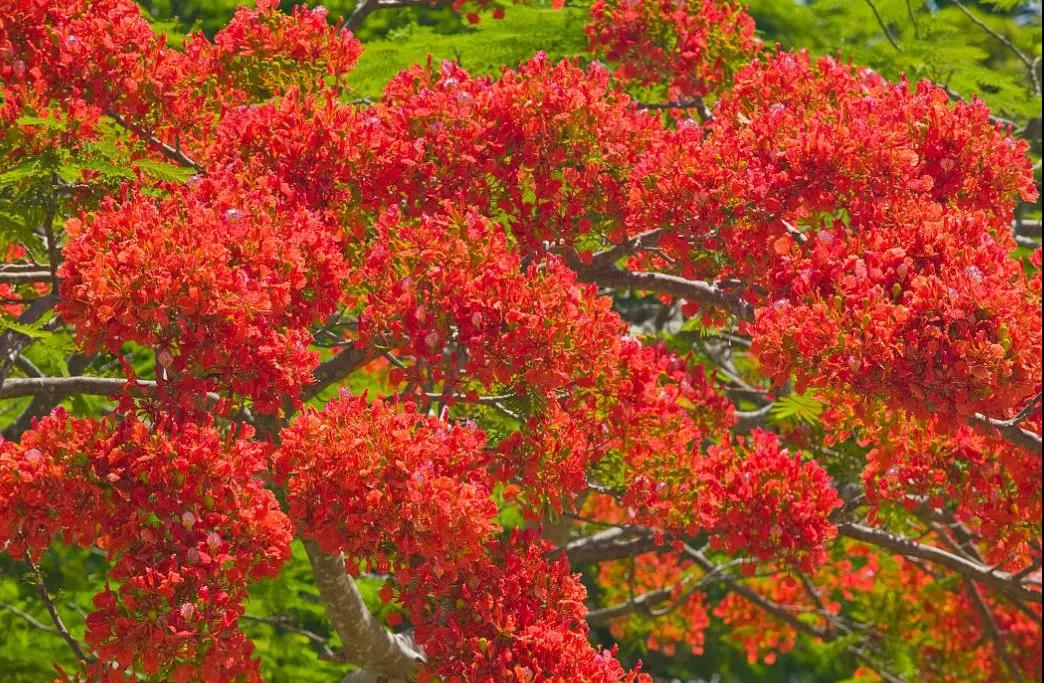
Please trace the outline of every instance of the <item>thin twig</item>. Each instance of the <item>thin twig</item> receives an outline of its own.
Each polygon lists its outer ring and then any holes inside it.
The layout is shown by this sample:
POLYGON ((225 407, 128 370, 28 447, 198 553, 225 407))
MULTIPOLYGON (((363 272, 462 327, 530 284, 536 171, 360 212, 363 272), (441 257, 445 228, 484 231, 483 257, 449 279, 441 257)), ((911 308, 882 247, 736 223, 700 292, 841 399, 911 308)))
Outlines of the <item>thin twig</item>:
POLYGON ((49 264, 49 273, 53 292, 58 293, 58 277, 57 273, 59 256, 53 228, 53 223, 55 215, 55 210, 54 206, 49 206, 43 221, 43 228, 47 246, 49 264))
POLYGON ((889 43, 899 52, 903 49, 894 38, 884 21, 873 0, 865 0, 870 8, 889 43))
POLYGON ((310 630, 295 625, 288 615, 279 615, 272 617, 265 617, 248 614, 243 614, 241 619, 269 625, 276 629, 300 635, 317 644, 320 649, 319 659, 332 660, 337 659, 337 654, 329 647, 329 638, 320 635, 310 630))
POLYGON ((111 110, 106 112, 117 124, 145 140, 169 159, 185 167, 191 168, 200 173, 206 173, 201 165, 178 149, 165 143, 155 136, 129 122, 117 112, 111 110))
POLYGON ((954 4, 975 24, 993 38, 998 41, 1010 50, 1025 66, 1031 78, 1034 88, 1035 94, 1041 95, 1041 85, 1036 73, 1036 67, 1034 62, 1020 49, 1005 36, 997 32, 973 13, 964 4, 961 0, 953 0, 954 4))
POLYGON ((6 609, 24 620, 35 628, 51 633, 56 632, 53 627, 38 620, 34 616, 12 604, 5 602, 0 602, 0 608, 6 609))
POLYGON ((67 643, 77 658, 85 662, 93 662, 94 658, 86 654, 78 640, 70 634, 61 617, 46 587, 43 575, 39 567, 33 560, 27 549, 24 554, 24 560, 29 566, 39 595, 49 614, 55 629, 67 643))

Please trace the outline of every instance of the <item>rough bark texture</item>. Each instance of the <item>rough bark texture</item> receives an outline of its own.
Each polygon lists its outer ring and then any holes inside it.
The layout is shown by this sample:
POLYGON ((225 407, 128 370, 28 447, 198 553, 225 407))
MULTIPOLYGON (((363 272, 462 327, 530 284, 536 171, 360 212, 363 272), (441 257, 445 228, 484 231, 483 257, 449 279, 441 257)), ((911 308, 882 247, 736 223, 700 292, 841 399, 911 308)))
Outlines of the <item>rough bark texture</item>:
POLYGON ((312 567, 319 593, 325 605, 327 614, 343 645, 343 659, 361 668, 366 673, 352 673, 345 680, 356 681, 378 681, 389 683, 414 680, 423 656, 406 636, 389 632, 369 612, 352 578, 346 573, 343 558, 323 552, 314 541, 306 540, 304 544, 312 567))

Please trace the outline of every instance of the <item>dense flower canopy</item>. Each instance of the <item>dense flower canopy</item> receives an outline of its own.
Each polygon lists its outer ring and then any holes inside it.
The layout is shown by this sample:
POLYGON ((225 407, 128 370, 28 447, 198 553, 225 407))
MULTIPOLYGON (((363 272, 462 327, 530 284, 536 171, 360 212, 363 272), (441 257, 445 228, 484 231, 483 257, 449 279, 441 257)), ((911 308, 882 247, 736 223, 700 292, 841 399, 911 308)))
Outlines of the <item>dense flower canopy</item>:
POLYGON ((590 10, 590 50, 610 65, 536 56, 495 76, 471 75, 456 63, 417 65, 394 77, 377 103, 358 102, 349 85, 363 46, 320 8, 281 13, 270 0, 239 11, 224 30, 170 47, 129 0, 0 0, 0 122, 1 200, 35 208, 43 242, 7 247, 0 288, 5 301, 0 389, 38 386, 10 373, 15 359, 40 330, 66 329, 83 358, 110 358, 110 376, 35 378, 57 398, 0 448, 0 548, 32 566, 54 541, 103 552, 109 573, 86 620, 81 670, 61 670, 66 680, 261 680, 261 668, 240 625, 250 583, 280 574, 295 536, 304 542, 347 662, 391 680, 607 681, 652 679, 599 634, 665 654, 704 651, 713 622, 753 661, 771 662, 805 636, 841 643, 866 674, 892 680, 889 639, 916 642, 922 679, 1040 680, 1041 256, 1017 251, 1011 227, 1017 203, 1038 196, 1027 148, 978 101, 954 101, 940 85, 891 81, 850 63, 761 46, 749 15, 734 1, 596 1, 590 10), (341 556, 348 576, 382 575, 390 631, 350 612, 353 582, 319 570, 341 556), (115 397, 105 414, 75 415, 58 406, 61 388, 115 397), (639 105, 624 88, 662 85, 673 101, 663 115, 639 105), (348 379, 367 374, 369 392, 350 394, 348 379), (698 100, 704 121, 684 118, 685 100, 698 100), (785 418, 804 407, 816 421, 785 418))

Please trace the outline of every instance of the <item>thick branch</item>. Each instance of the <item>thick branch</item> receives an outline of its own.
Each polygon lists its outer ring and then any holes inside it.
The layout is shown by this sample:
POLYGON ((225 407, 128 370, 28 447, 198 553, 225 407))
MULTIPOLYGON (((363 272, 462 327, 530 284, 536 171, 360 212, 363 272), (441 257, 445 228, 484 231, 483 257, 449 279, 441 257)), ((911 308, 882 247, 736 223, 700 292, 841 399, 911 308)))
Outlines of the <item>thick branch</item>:
MULTIPOLYGON (((60 394, 42 393, 34 395, 33 399, 18 417, 8 427, 3 430, 3 437, 10 441, 17 441, 25 431, 31 427, 34 419, 42 417, 50 413, 66 397, 60 394)), ((67 367, 71 373, 80 373, 90 364, 92 357, 79 354, 74 354, 67 359, 67 367)), ((24 364, 19 364, 20 368, 25 371, 24 364)))
POLYGON ((908 557, 922 559, 948 568, 965 577, 992 588, 1010 597, 1038 604, 1042 602, 1039 582, 1034 585, 1032 581, 1016 579, 1011 573, 999 571, 933 546, 920 543, 905 537, 894 534, 885 530, 872 528, 858 523, 844 523, 837 526, 839 534, 885 548, 908 557))
POLYGON ((632 531, 617 526, 597 533, 577 539, 567 544, 564 548, 565 553, 569 560, 574 563, 601 562, 629 557, 655 549, 657 546, 651 533, 644 531, 632 531))
MULTIPOLYGON (((0 386, 2 386, 15 359, 27 345, 32 344, 33 338, 13 330, 8 330, 0 335, 0 386)), ((17 322, 23 325, 31 325, 35 323, 57 303, 57 295, 53 292, 35 300, 24 309, 17 322)))
POLYGON ((343 645, 343 659, 385 680, 389 683, 413 680, 424 657, 407 637, 389 632, 380 625, 367 608, 352 579, 346 572, 343 558, 323 552, 314 541, 305 540, 304 544, 313 569, 316 584, 331 622, 343 645))
POLYGON ((361 349, 352 348, 343 350, 335 356, 319 365, 314 372, 315 381, 302 390, 302 400, 307 401, 316 396, 332 384, 342 379, 352 372, 361 367, 380 355, 378 351, 371 347, 361 349))
MULTIPOLYGON (((972 426, 981 430, 990 432, 994 431, 1008 441, 1038 456, 1042 454, 1042 440, 1041 436, 1022 428, 1020 424, 1028 415, 1026 409, 1014 418, 1007 420, 1001 420, 980 414, 975 415, 967 422, 972 426)), ((1039 394, 1027 408, 1039 404, 1040 400, 1039 394)))
POLYGON ((16 271, 12 272, 0 271, 0 283, 11 284, 20 284, 42 282, 49 282, 52 278, 52 274, 47 271, 16 271))
MULTIPOLYGON (((1013 226, 1013 230, 1016 236, 1030 238, 1042 238, 1042 221, 1038 220, 1017 220, 1013 226)), ((1033 246, 1039 246, 1034 241, 1033 246)))
MULTIPOLYGON (((51 398, 63 398, 77 394, 98 395, 106 396, 118 393, 127 385, 127 379, 82 376, 64 377, 10 378, 0 388, 0 399, 29 396, 45 396, 51 398)), ((152 388, 157 384, 149 380, 137 380, 137 387, 152 388)))
POLYGON ((748 303, 728 293, 716 284, 702 281, 690 280, 673 275, 655 272, 635 272, 611 268, 578 270, 578 278, 582 281, 613 288, 626 288, 661 293, 725 309, 742 319, 749 320, 753 318, 754 308, 748 303))

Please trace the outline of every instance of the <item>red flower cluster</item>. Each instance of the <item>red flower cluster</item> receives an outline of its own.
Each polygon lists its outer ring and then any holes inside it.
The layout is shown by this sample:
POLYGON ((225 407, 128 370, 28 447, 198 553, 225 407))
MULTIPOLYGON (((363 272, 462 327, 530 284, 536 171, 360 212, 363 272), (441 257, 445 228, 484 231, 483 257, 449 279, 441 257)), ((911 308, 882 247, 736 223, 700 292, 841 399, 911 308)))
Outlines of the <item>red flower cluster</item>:
POLYGON ((524 395, 531 392, 547 395, 574 382, 588 387, 605 363, 604 345, 624 333, 622 323, 610 309, 611 300, 594 296, 594 287, 575 283, 575 275, 554 258, 524 267, 518 253, 510 249, 503 228, 473 212, 462 213, 450 208, 447 214, 427 215, 419 220, 402 219, 394 210, 378 220, 375 238, 352 277, 361 290, 360 344, 369 343, 381 335, 417 360, 406 379, 418 382, 427 378, 444 384, 448 396, 466 379, 487 388, 499 383, 524 395))
POLYGON ((730 552, 746 550, 762 561, 779 558, 794 562, 808 570, 825 559, 825 544, 837 534, 829 516, 841 502, 828 475, 815 460, 802 461, 801 454, 784 451, 773 433, 756 430, 745 444, 742 440, 736 447, 726 444, 711 447, 700 477, 708 484, 698 503, 712 510, 706 516, 714 516, 712 543, 730 552))
POLYGON ((35 100, 44 105, 55 99, 73 106, 57 108, 67 113, 85 105, 98 111, 118 110, 139 115, 151 107, 151 98, 164 89, 160 83, 166 70, 167 55, 175 54, 165 47, 165 41, 143 18, 137 5, 129 0, 69 0, 58 3, 5 0, 0 5, 0 71, 8 93, 35 100))
POLYGON ((317 356, 307 348, 311 341, 307 326, 332 312, 340 296, 339 283, 345 274, 337 228, 327 216, 303 208, 291 209, 260 187, 246 188, 235 179, 210 176, 171 190, 170 196, 159 201, 140 194, 119 203, 112 201, 82 221, 71 220, 66 228, 70 238, 60 272, 62 289, 61 315, 75 325, 86 347, 117 352, 129 340, 157 350, 157 359, 182 399, 188 401, 215 387, 254 397, 259 410, 278 410, 282 394, 295 398, 301 385, 309 382, 317 356))
POLYGON ((659 84, 666 85, 669 101, 681 101, 716 93, 729 86, 734 70, 750 61, 761 48, 761 42, 754 37, 754 22, 740 5, 729 0, 596 0, 591 7, 591 21, 586 27, 591 53, 617 64, 615 75, 625 83, 633 81, 644 86, 659 84))
MULTIPOLYGON (((450 587, 445 593, 428 597, 426 586, 437 580, 425 565, 407 576, 420 587, 419 594, 405 600, 427 653, 437 661, 431 673, 449 680, 533 681, 538 680, 590 681, 594 682, 621 681, 649 683, 652 679, 635 671, 624 671, 613 651, 593 648, 587 638, 585 591, 577 575, 571 575, 564 557, 550 562, 545 554, 550 551, 535 533, 515 533, 504 543, 491 546, 484 563, 473 567, 468 579, 450 587)), ((421 675, 418 680, 438 680, 421 675)))
POLYGON ((123 680, 129 667, 171 681, 260 679, 250 643, 236 627, 249 581, 275 575, 289 555, 290 524, 257 476, 265 466, 267 447, 251 440, 248 429, 236 437, 223 437, 212 427, 187 424, 170 431, 151 428, 131 417, 121 422, 70 419, 60 411, 43 420, 23 436, 20 444, 0 444, 0 542, 14 558, 26 552, 36 558, 60 531, 67 543, 104 548, 113 562, 109 575, 121 585, 116 593, 107 588, 95 597, 95 612, 88 616, 86 640, 99 659, 90 670, 100 680, 123 680))
POLYGON ((194 34, 185 45, 186 59, 197 63, 199 72, 219 76, 220 88, 226 88, 231 84, 252 102, 296 89, 329 88, 328 78, 340 85, 362 53, 362 46, 348 30, 338 31, 329 24, 327 10, 321 6, 310 9, 302 5, 295 7, 291 15, 280 14, 277 0, 259 0, 254 8, 240 7, 230 22, 215 37, 212 44, 201 34, 194 34))
MULTIPOLYGON (((1033 559, 1033 552, 1028 544, 1040 538, 1041 505, 1040 484, 1042 474, 1040 458, 1034 458, 1009 442, 998 437, 985 435, 965 425, 952 431, 943 430, 934 422, 921 422, 906 415, 882 410, 863 417, 858 435, 872 445, 867 455, 868 461, 862 475, 868 498, 879 506, 889 502, 910 509, 929 507, 951 509, 955 518, 989 541, 987 560, 1017 569, 1033 559)), ((1040 430, 1040 408, 1023 428, 1040 430)))
POLYGON ((1014 248, 1009 225, 1015 200, 1036 195, 1025 147, 991 122, 984 104, 952 104, 942 89, 924 82, 913 88, 825 59, 814 64, 806 54, 779 53, 738 73, 735 87, 723 96, 705 133, 684 126, 639 164, 632 181, 630 233, 659 228, 678 232, 683 239, 665 242, 683 269, 694 275, 738 278, 750 286, 747 297, 760 306, 751 331, 763 370, 779 383, 796 372, 800 385, 811 383, 886 398, 913 411, 943 411, 959 418, 980 410, 1001 411, 1023 401, 1040 379, 1040 312, 1028 304, 1028 285, 1010 251, 1014 248), (707 252, 727 255, 727 264, 706 256, 707 252))
MULTIPOLYGON (((542 251, 561 242, 588 251, 606 240, 621 241, 621 209, 625 204, 625 183, 631 167, 662 128, 656 119, 636 111, 631 100, 611 86, 608 71, 595 65, 585 70, 568 61, 555 64, 541 53, 515 71, 503 70, 499 79, 473 78, 453 63, 444 62, 440 71, 416 67, 400 74, 387 85, 383 99, 374 109, 388 138, 387 160, 401 174, 384 188, 387 204, 404 206, 406 216, 438 211, 446 199, 472 207, 489 218, 505 224, 523 252, 542 251)), ((387 179, 394 171, 390 169, 376 174, 387 179)))
POLYGON ((587 643, 583 601, 586 592, 563 560, 549 562, 537 536, 515 535, 504 548, 495 537, 496 507, 490 497, 493 482, 488 473, 488 456, 483 453, 484 435, 473 428, 449 425, 417 413, 409 402, 401 410, 385 402, 344 396, 329 403, 323 413, 307 410, 282 432, 282 445, 276 459, 276 471, 288 489, 290 514, 305 535, 313 538, 328 552, 345 552, 353 562, 363 562, 379 571, 394 570, 400 599, 415 627, 415 636, 429 659, 422 681, 434 676, 489 680, 557 679, 602 681, 633 680, 611 654, 594 649, 587 643))

